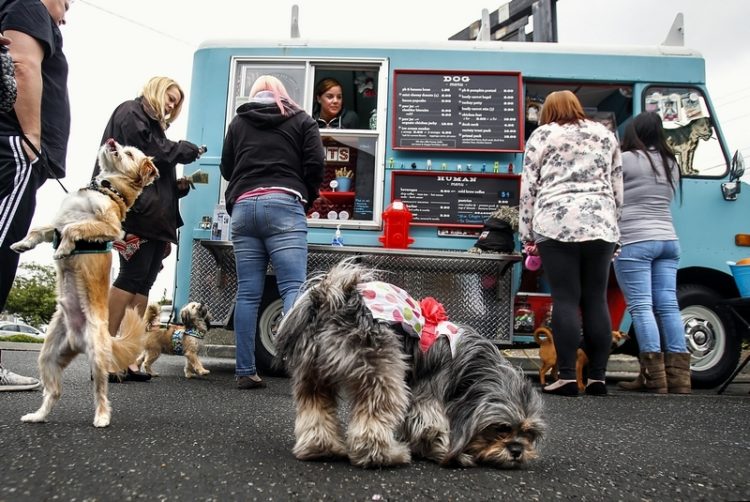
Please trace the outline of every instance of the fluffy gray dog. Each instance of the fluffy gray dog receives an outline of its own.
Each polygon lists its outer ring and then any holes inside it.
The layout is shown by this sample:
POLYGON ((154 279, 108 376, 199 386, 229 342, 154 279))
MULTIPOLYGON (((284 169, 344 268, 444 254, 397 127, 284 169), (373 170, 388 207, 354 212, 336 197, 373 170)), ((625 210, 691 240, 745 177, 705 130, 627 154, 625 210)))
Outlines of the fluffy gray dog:
POLYGON ((519 370, 508 364, 494 344, 467 327, 459 327, 453 337, 440 333, 428 348, 400 325, 384 321, 373 314, 369 285, 381 286, 401 293, 408 304, 407 317, 411 316, 411 306, 419 319, 419 305, 402 290, 386 283, 377 283, 374 271, 344 260, 327 273, 311 279, 279 327, 277 364, 284 364, 291 375, 296 408, 294 456, 301 460, 348 457, 352 464, 363 467, 393 466, 410 462, 412 453, 445 465, 472 466, 482 464, 505 468, 518 467, 537 457, 537 444, 545 429, 541 397, 519 370), (349 423, 345 433, 337 413, 339 401, 342 397, 350 401, 349 423))

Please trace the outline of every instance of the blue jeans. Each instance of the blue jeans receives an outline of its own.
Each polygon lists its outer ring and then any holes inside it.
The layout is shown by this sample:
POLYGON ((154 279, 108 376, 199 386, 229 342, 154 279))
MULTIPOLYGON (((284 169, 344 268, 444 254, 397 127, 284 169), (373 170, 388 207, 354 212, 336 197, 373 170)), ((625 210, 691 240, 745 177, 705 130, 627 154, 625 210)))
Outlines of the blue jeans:
POLYGON ((633 322, 640 352, 661 352, 663 347, 666 352, 686 353, 687 349, 676 293, 676 279, 680 253, 679 241, 674 240, 668 241, 646 241, 625 245, 616 259, 614 265, 617 280, 627 302, 627 307, 633 322))
POLYGON ((245 199, 235 204, 232 213, 232 238, 236 263, 237 281, 237 293, 234 318, 236 341, 236 377, 256 375, 255 354, 255 341, 258 313, 263 294, 269 258, 276 276, 278 289, 282 299, 284 313, 291 308, 306 277, 307 259, 307 230, 306 217, 301 203, 292 195, 274 193, 245 199))

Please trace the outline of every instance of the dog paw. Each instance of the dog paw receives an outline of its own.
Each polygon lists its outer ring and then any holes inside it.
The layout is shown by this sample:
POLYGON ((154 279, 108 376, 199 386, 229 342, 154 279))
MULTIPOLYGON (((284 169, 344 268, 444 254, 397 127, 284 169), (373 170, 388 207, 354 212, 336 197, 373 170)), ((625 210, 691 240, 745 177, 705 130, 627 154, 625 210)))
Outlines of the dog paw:
POLYGON ((293 449, 294 456, 299 460, 305 461, 326 459, 345 458, 348 456, 345 446, 342 442, 336 442, 332 444, 325 445, 317 444, 311 444, 305 445, 298 442, 293 449))
POLYGON ((94 427, 101 428, 106 427, 110 425, 110 414, 99 414, 95 416, 94 421, 93 423, 94 427))
POLYGON ((71 255, 72 251, 73 251, 74 247, 70 246, 66 246, 60 245, 57 249, 53 255, 53 259, 57 260, 65 258, 71 255))
POLYGON ((22 240, 11 245, 10 248, 19 254, 34 248, 35 246, 26 240, 22 240))
POLYGON ((476 466, 473 456, 463 453, 456 456, 455 460, 457 464, 463 467, 472 467, 476 466))
POLYGON ((350 461, 353 465, 365 468, 375 468, 379 467, 403 465, 410 463, 411 459, 411 455, 407 445, 400 443, 394 443, 382 449, 376 448, 369 448, 362 450, 348 453, 350 461))
POLYGON ((21 417, 21 422, 32 423, 42 423, 46 421, 46 417, 43 413, 35 412, 31 413, 25 415, 21 417))
POLYGON ((199 375, 204 376, 210 374, 210 370, 204 369, 203 370, 199 370, 198 373, 199 375))

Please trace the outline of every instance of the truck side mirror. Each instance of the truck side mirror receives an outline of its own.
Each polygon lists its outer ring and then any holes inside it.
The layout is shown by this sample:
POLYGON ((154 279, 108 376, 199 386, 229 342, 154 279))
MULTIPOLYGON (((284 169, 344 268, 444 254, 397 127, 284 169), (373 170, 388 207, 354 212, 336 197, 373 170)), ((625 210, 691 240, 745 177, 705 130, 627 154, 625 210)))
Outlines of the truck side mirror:
POLYGON ((740 179, 744 174, 745 170, 744 159, 742 155, 739 151, 736 151, 733 157, 729 174, 729 181, 721 184, 721 187, 723 198, 728 201, 733 201, 737 199, 737 195, 741 192, 741 183, 740 179))

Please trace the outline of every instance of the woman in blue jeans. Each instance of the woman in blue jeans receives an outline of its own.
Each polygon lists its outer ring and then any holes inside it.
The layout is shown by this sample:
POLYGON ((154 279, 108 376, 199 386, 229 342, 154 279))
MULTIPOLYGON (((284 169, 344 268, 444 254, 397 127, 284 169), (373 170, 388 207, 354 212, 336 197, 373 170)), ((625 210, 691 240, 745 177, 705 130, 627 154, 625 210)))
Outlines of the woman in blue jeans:
POLYGON ((260 76, 250 89, 250 101, 240 106, 227 131, 223 146, 220 171, 228 183, 225 195, 227 211, 232 216, 232 235, 238 284, 234 322, 236 338, 236 376, 238 389, 262 388, 266 386, 257 374, 255 363, 255 339, 259 306, 262 298, 269 259, 273 267, 285 312, 290 309, 306 276, 307 260, 307 227, 305 210, 318 196, 318 189, 324 175, 324 152, 317 124, 289 96, 282 83, 273 76, 260 76))
POLYGON ((652 112, 644 112, 635 117, 626 129, 621 147, 623 152, 624 203, 619 221, 622 249, 614 264, 617 280, 625 296, 633 322, 639 347, 640 374, 635 381, 619 384, 622 389, 662 394, 671 393, 691 393, 690 372, 690 355, 687 351, 684 333, 676 293, 676 279, 680 253, 680 247, 672 222, 670 206, 681 179, 676 158, 667 144, 660 116, 652 112))

